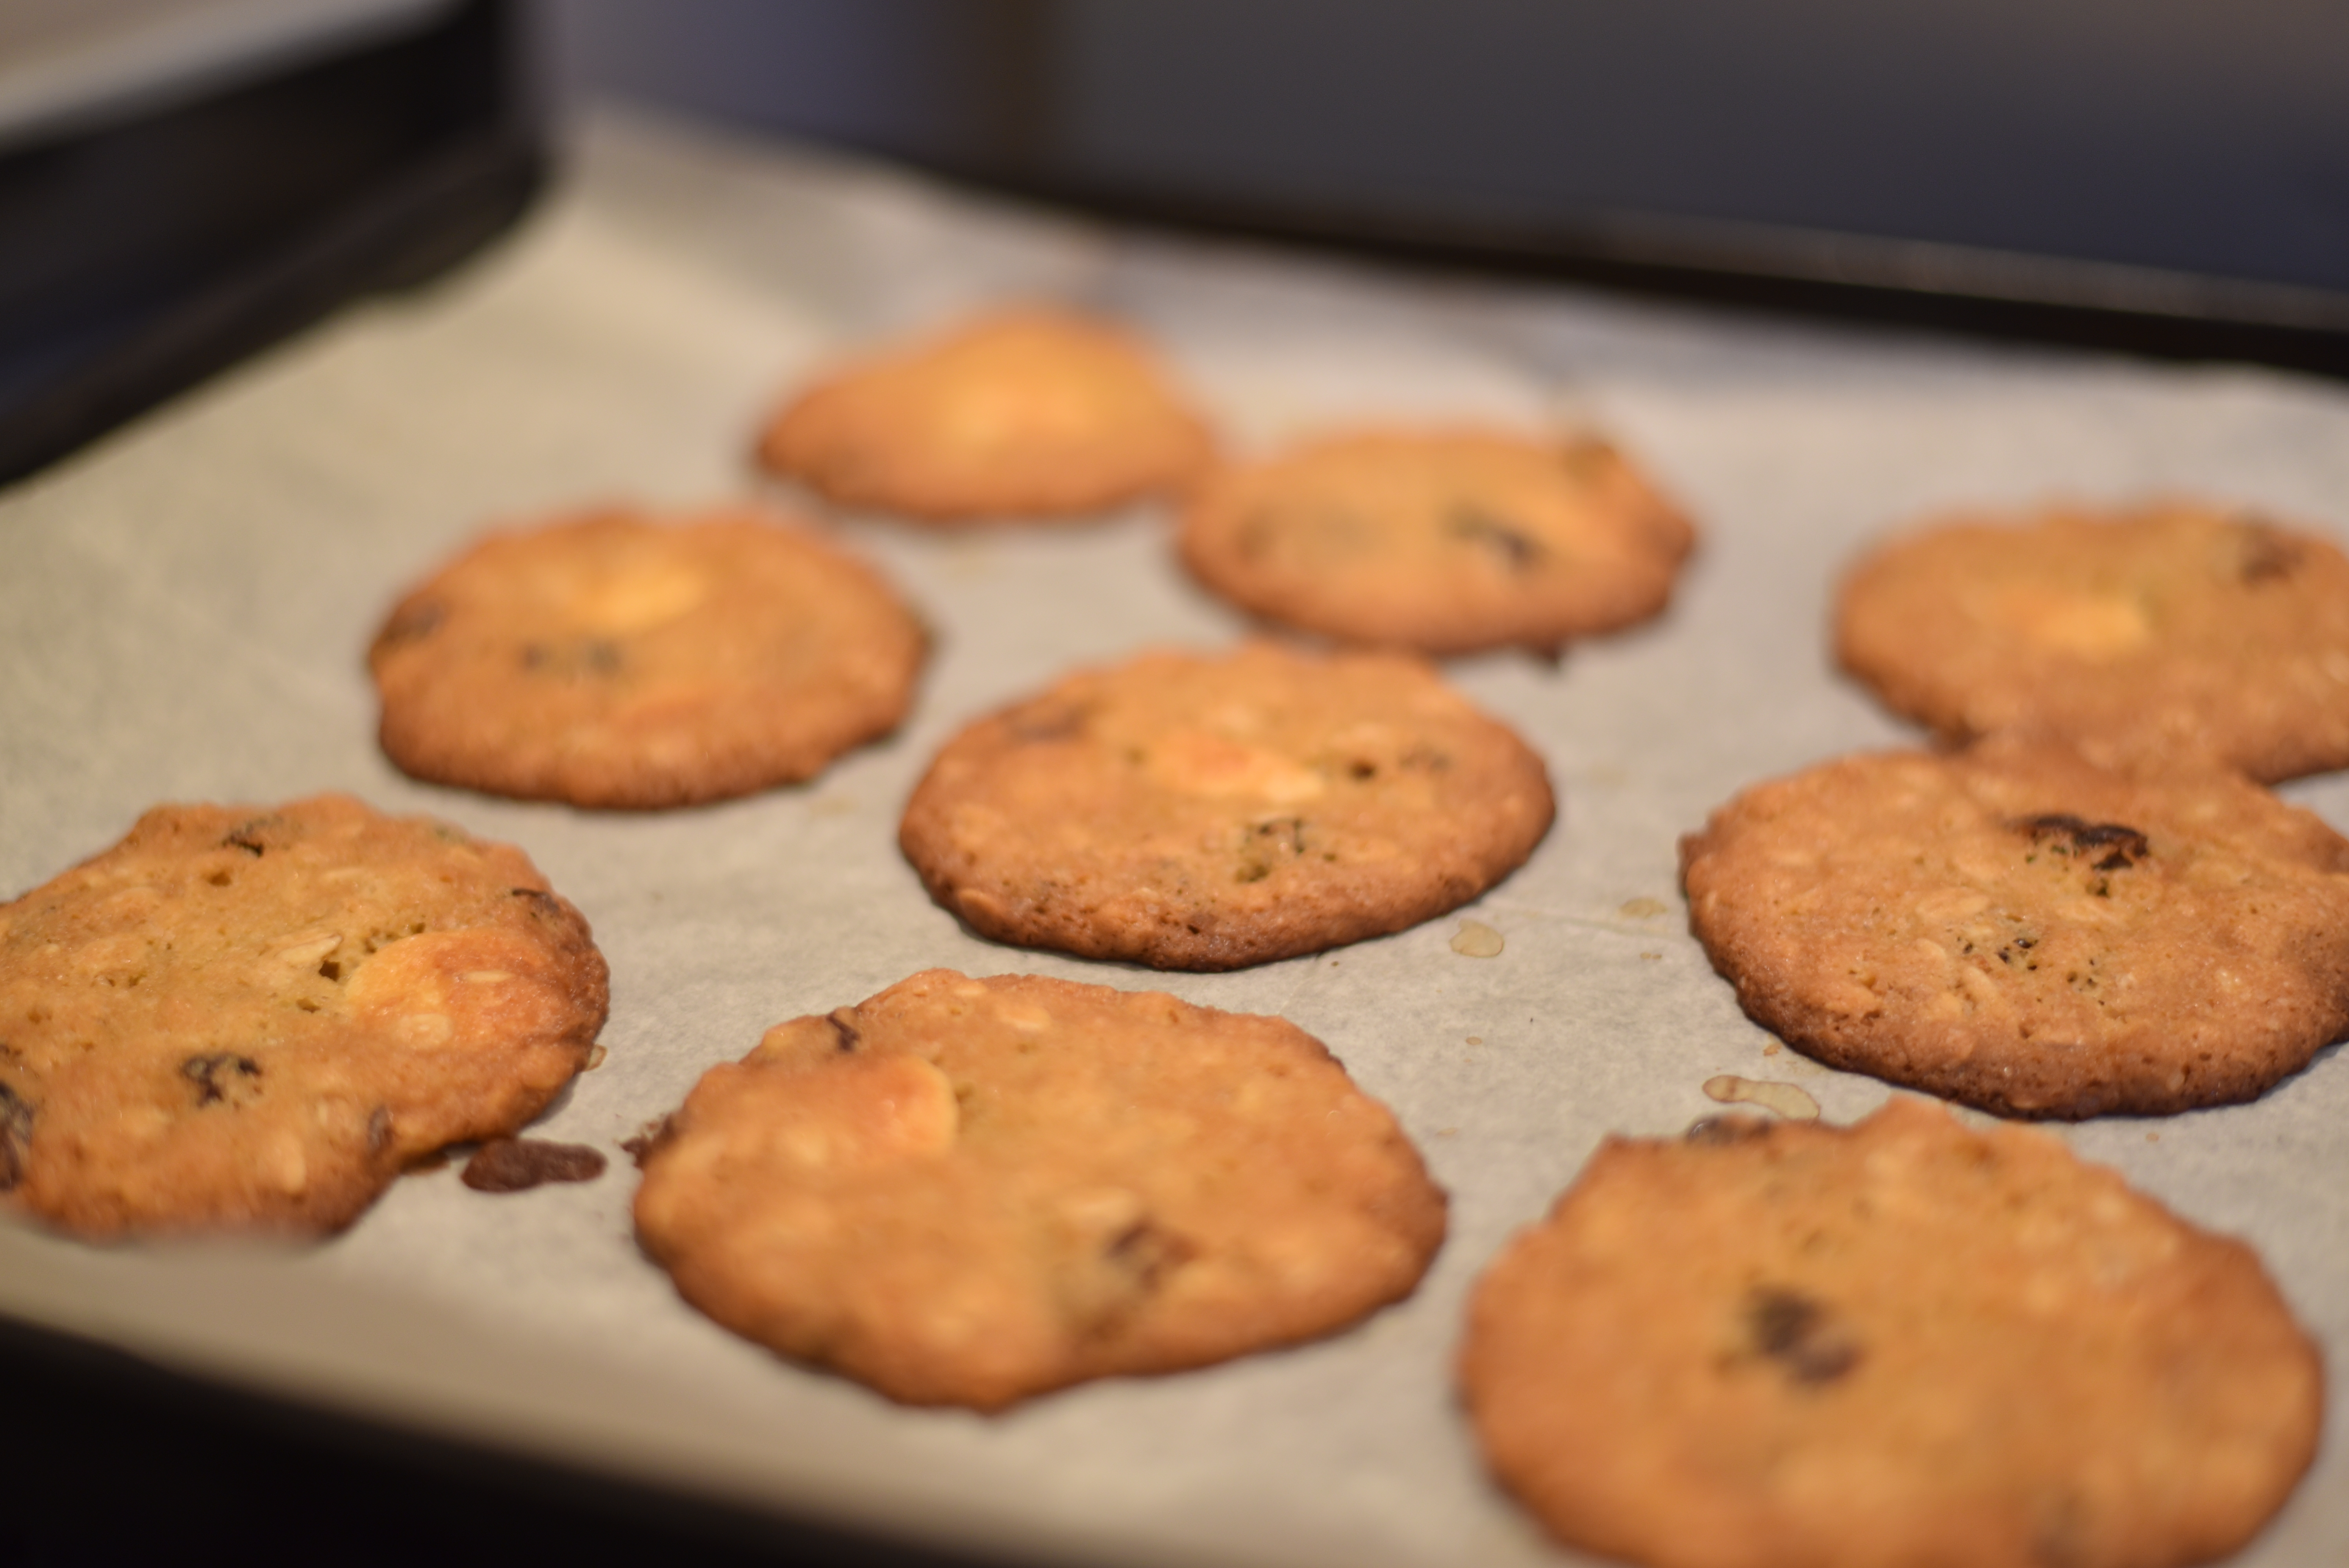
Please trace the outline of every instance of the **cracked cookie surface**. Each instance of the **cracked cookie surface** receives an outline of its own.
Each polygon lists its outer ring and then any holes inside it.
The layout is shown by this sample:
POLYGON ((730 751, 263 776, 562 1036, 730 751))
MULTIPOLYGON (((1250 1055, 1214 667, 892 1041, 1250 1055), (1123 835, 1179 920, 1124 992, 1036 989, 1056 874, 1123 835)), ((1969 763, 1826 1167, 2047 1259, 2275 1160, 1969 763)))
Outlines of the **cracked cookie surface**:
POLYGON ((628 511, 601 512, 482 538, 401 599, 371 645, 368 663, 382 700, 380 739, 388 757, 411 776, 502 795, 599 808, 658 809, 726 799, 812 777, 843 752, 890 733, 907 711, 927 641, 918 622, 876 571, 811 529, 750 511, 723 510, 662 522, 628 511))
POLYGON ((1213 452, 1206 426, 1185 403, 1141 342, 1108 322, 1061 308, 1023 307, 992 311, 953 329, 848 364, 796 396, 771 422, 758 448, 761 464, 841 506, 887 512, 937 524, 966 524, 1000 519, 1078 519, 1181 489, 1205 469, 1213 452))
POLYGON ((429 820, 388 818, 347 797, 324 796, 272 808, 173 805, 149 810, 121 843, 0 908, 0 1205, 89 1239, 201 1231, 318 1235, 348 1225, 410 1161, 449 1144, 510 1133, 537 1114, 585 1064, 607 1007, 606 969, 584 921, 518 851, 429 820))
POLYGON ((1593 438, 1541 440, 1495 432, 1365 432, 1321 438, 1265 460, 1215 472, 1187 506, 1178 543, 1185 567, 1209 589, 1262 617, 1347 642, 1451 655, 1516 645, 1553 655, 1574 639, 1620 629, 1661 614, 1696 536, 1691 523, 1609 444, 1593 438))
POLYGON ((1744 791, 1681 845, 1692 928, 1750 1016, 1813 1057, 2009 1115, 2074 1118, 2110 1113, 2159 1114, 2253 1099, 2349 1028, 2349 840, 2232 772, 2204 767, 2137 778, 2095 768, 2061 747, 2012 740, 1982 742, 1963 754, 1889 753, 1844 758, 1744 791))
POLYGON ((1461 1384, 1485 1457, 1502 1481, 1567 1545, 1658 1568, 1851 1568, 1893 1563, 2163 1568, 2221 1556, 2246 1542, 2283 1502, 2314 1456, 2324 1401, 2320 1357, 2249 1247, 2194 1227, 2040 1131, 2013 1127, 1967 1131, 1944 1109, 1903 1098, 1850 1129, 1726 1116, 1700 1123, 1684 1140, 1608 1139, 1546 1219, 1512 1241, 1475 1288, 1460 1361, 1461 1384))
POLYGON ((2028 521, 1965 517, 1920 529, 1880 545, 1853 567, 1839 590, 1835 633, 1837 660, 1892 708, 1952 740, 2013 729, 2068 741, 2100 762, 2212 758, 2271 781, 2349 766, 2349 557, 2330 542, 2243 511, 2172 503, 2110 512, 2055 508, 2028 521))
POLYGON ((908 802, 900 845, 936 901, 989 938, 1167 968, 1226 969, 1321 950, 1413 925, 1476 897, 1524 861, 1549 828, 1556 806, 1542 762, 1511 730, 1475 708, 1417 658, 1383 655, 1307 655, 1257 642, 1218 655, 1164 650, 1067 676, 1042 694, 972 723, 943 748, 908 802))
POLYGON ((645 1171, 635 1211, 639 1238, 688 1301, 726 1327, 791 1357, 836 1370, 904 1403, 995 1408, 1087 1378, 1180 1370, 1331 1333, 1413 1290, 1444 1234, 1445 1201, 1389 1111, 1359 1090, 1321 1045, 1282 1019, 1201 1009, 1169 996, 1018 975, 977 979, 937 969, 915 975, 859 1005, 775 1026, 742 1062, 713 1068, 638 1155, 645 1171))

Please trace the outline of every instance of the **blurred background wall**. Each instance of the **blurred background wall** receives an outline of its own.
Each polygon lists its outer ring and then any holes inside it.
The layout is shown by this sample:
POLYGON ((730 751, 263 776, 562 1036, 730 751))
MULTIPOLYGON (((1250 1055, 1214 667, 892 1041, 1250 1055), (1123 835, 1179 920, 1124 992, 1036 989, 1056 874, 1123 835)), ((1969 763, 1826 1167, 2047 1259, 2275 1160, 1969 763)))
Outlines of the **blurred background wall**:
POLYGON ((2195 357, 2256 358, 2349 377, 2349 0, 0 0, 0 480, 30 469, 355 295, 427 278, 510 226, 562 154, 537 111, 612 100, 858 148, 1105 212, 1537 270, 1609 285, 2195 357))
POLYGON ((544 0, 551 73, 566 98, 620 98, 1050 188, 1174 204, 1682 251, 1795 244, 1803 234, 1875 235, 2349 292, 2349 2, 2321 0, 544 0))

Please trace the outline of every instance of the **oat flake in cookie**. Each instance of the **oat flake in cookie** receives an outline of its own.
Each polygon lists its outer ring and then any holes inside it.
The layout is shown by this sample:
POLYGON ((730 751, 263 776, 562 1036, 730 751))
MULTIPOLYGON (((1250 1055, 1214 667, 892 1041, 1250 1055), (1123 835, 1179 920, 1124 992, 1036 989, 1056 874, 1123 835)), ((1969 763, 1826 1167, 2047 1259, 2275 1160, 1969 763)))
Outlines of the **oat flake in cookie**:
POLYGON ((639 1239, 688 1301, 730 1330, 912 1404, 997 1408, 1086 1378, 1176 1371, 1331 1333, 1411 1293, 1443 1238, 1446 1202, 1390 1113, 1358 1089, 1320 1044, 1283 1020, 1194 1007, 1171 996, 1014 975, 978 980, 937 969, 915 975, 858 1006, 777 1025, 743 1062, 713 1068, 638 1157, 645 1171, 635 1211, 639 1239))
POLYGON ((2246 513, 2175 503, 2110 512, 2054 509, 2028 521, 1964 518, 1921 529, 1880 546, 1854 568, 1840 589, 1835 636, 1838 660, 1894 709, 1953 739, 2012 729, 2069 740, 2099 762, 2209 757, 2270 781, 2349 766, 2349 558, 2329 542, 2246 513))
POLYGON ((92 1240, 172 1233, 326 1233, 349 1224, 410 1161, 447 1144, 507 1135, 531 1119, 585 1064, 607 1007, 606 969, 584 921, 517 851, 425 819, 390 819, 347 797, 327 795, 277 807, 162 806, 147 812, 120 844, 0 908, 0 1206, 92 1240))
POLYGON ((1943 1109, 1901 1099, 1852 1129, 1722 1117, 1682 1140, 1608 1140, 1545 1221, 1515 1239, 1475 1287, 1460 1361, 1461 1381, 1480 1443, 1500 1480, 1569 1547, 1661 1568, 1868 1568, 1895 1563, 2001 1568, 2165 1568, 2219 1558, 2247 1542, 2283 1502, 2313 1457, 2323 1409, 2320 1357, 2249 1247, 2189 1225, 2043 1133, 2012 1127, 1969 1132, 1943 1109))
POLYGON ((2349 840, 2230 771, 2180 767, 2139 779, 2095 768, 2060 747, 1989 740, 1956 756, 1896 752, 1844 758, 1744 791, 1681 845, 1692 929, 1751 1017, 1813 1057, 2005 1114, 2075 1118, 2110 1113, 2159 1114, 2253 1099, 2349 1028, 2349 840))
POLYGON ((891 732, 905 714, 926 645, 920 624, 876 571, 809 528, 742 508, 661 521, 626 511, 601 512, 481 539, 400 600, 372 645, 368 661, 382 699, 381 742, 391 759, 411 776, 502 795, 599 808, 664 809, 730 798, 814 776, 843 752, 891 732))
POLYGON ((1525 861, 1552 822, 1554 800, 1541 760, 1510 730, 1475 708, 1417 658, 1381 655, 1307 655, 1260 642, 1216 655, 1164 650, 1067 676, 1044 693, 975 722, 947 744, 915 792, 903 820, 900 844, 935 898, 984 936, 1165 968, 1220 970, 1306 954, 1404 928, 1474 899, 1525 861))
POLYGON ((1345 642, 1451 655, 1516 645, 1552 654, 1572 640, 1628 626, 1660 614, 1696 537, 1691 524, 1608 444, 1593 439, 1536 440, 1491 431, 1369 432, 1324 438, 1264 460, 1216 472, 1188 504, 1178 544, 1185 565, 1206 586, 1253 614, 1345 642))
POLYGON ((942 335, 848 365, 799 395, 772 420, 759 447, 761 462, 841 506, 894 513, 937 524, 967 524, 993 519, 1077 519, 1182 489, 1200 472, 1213 455, 1206 427, 1178 396, 1143 345, 1109 323, 1061 308, 1028 307, 995 311, 942 335))

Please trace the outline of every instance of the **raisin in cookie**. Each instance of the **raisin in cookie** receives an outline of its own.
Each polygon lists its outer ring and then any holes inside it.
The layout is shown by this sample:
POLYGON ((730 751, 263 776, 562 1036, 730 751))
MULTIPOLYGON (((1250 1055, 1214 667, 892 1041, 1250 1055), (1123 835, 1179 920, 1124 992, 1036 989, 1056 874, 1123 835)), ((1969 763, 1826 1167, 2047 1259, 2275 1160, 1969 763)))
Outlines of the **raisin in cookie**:
POLYGON ((1068 676, 1046 692, 972 724, 945 747, 910 799, 900 844, 936 899, 989 938, 1167 968, 1226 969, 1304 954, 1405 928, 1473 899, 1523 862, 1548 829, 1555 805, 1542 762, 1507 728, 1478 711, 1415 658, 1383 655, 1308 655, 1257 643, 1218 656, 1164 650, 1068 676))
POLYGON ((2349 558, 2331 543, 2249 514, 2178 503, 2109 513, 2056 509, 2023 522, 1966 518, 1922 529, 1881 546, 1855 566, 1841 588, 1835 631, 1838 660, 1893 708, 1951 739, 2016 728, 2069 740, 2096 760, 2209 757, 2270 781, 2349 766, 2349 558))
POLYGON ((2160 1114, 2254 1098, 2349 1028, 2349 841, 2232 772, 2209 767, 2137 778, 2095 768, 2059 747, 2005 739, 1954 756, 1899 753, 1847 757, 1744 791, 1681 846, 1692 929, 1751 1017, 1817 1059, 2007 1114, 2074 1118, 2109 1113, 2160 1114))
POLYGON ((1209 461, 1211 438, 1139 342, 1105 322, 1059 309, 1023 308, 991 313, 947 333, 849 366, 798 395, 768 426, 758 452, 762 464, 838 504, 947 524, 987 520, 1082 517, 1185 487, 1209 461))
POLYGON ((1179 1370, 1330 1333, 1412 1292, 1443 1237, 1446 1202, 1389 1112, 1358 1089, 1320 1044, 1283 1020, 1195 1007, 1169 996, 1016 975, 977 980, 940 969, 915 975, 860 1005, 778 1025, 741 1063, 713 1068, 642 1152, 637 1233, 688 1300, 727 1327, 790 1356, 837 1370, 905 1403, 994 1408, 1087 1378, 1179 1370))
POLYGON ((808 529, 742 510, 660 522, 626 511, 602 512, 482 539, 401 599, 373 643, 368 661, 382 699, 381 745, 410 776, 502 795, 603 808, 666 808, 725 799, 812 777, 844 751, 891 732, 905 714, 926 645, 920 624, 875 571, 808 529))
POLYGON ((1554 654, 1569 641, 1646 621, 1665 608, 1679 566, 1695 543, 1692 526, 1607 443, 1591 439, 1547 441, 1472 431, 1364 433, 1322 439, 1265 461, 1219 470, 1187 507, 1179 542, 1183 562, 1204 585, 1257 615, 1345 641, 1450 655, 1515 645, 1554 654))
POLYGON ((1483 1450, 1502 1481, 1567 1545, 1659 1568, 1857 1568, 1889 1563, 2164 1568, 2220 1557, 2245 1543, 2283 1502, 2313 1458, 2323 1418, 2323 1374, 2317 1353, 2248 1246, 2191 1226, 2041 1132, 2013 1127, 1969 1132, 1942 1109, 1902 1099, 1852 1129, 1731 1117, 1699 1124, 1687 1140, 1608 1140, 1543 1222, 1516 1237, 1475 1287, 1459 1369, 1483 1450))
POLYGON ((207 1231, 318 1235, 348 1225, 411 1161, 450 1143, 509 1134, 538 1113, 585 1064, 607 1007, 606 969, 578 912, 556 894, 520 851, 428 820, 388 818, 345 796, 324 796, 277 807, 162 806, 147 812, 120 844, 0 908, 0 1205, 88 1238, 207 1231))

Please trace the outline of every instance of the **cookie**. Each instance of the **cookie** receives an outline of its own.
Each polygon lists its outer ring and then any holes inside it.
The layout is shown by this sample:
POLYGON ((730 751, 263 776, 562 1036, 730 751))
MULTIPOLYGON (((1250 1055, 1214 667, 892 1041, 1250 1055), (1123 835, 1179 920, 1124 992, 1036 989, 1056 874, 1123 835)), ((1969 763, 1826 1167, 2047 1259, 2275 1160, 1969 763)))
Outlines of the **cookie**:
POLYGON ((1851 570, 1839 593, 1835 641, 1838 662, 1897 711, 1952 739, 2013 729, 2066 739, 2100 762, 2211 758, 2270 781, 2349 766, 2349 557, 2330 542, 2246 512, 2182 503, 2109 511, 2054 508, 2024 521, 1967 517, 1922 529, 1878 547, 1851 570))
POLYGON ((900 845, 936 900, 984 936, 1164 968, 1219 970, 1305 954, 1402 929, 1474 899, 1525 861, 1552 822, 1554 801, 1542 762, 1509 730, 1473 707, 1415 658, 1385 655, 1306 655, 1258 642, 1219 655, 1157 650, 1117 666, 1082 671, 963 730, 942 749, 907 804, 900 845))
POLYGON ((998 310, 951 331, 847 366, 796 396, 768 425, 757 451, 762 465, 838 504, 947 525, 999 519, 1077 519, 1182 489, 1204 469, 1213 454, 1210 436, 1139 342, 1106 322, 1058 308, 998 310))
POLYGON ((1568 1546, 1656 1568, 1857 1568, 1885 1563, 2165 1568, 2221 1557, 2249 1541, 2283 1502, 2313 1459, 2323 1412, 2321 1361, 2251 1248, 2190 1225, 2041 1132, 2013 1127, 1969 1132, 1942 1109, 1902 1099, 1851 1129, 1723 1117, 1681 1140, 1609 1139, 1543 1222, 1516 1237, 1475 1287, 1459 1380, 1485 1454, 1501 1482, 1568 1546))
POLYGON ((910 1403, 994 1409, 1083 1379, 1185 1369, 1330 1334, 1413 1291, 1444 1236, 1446 1203, 1389 1111, 1359 1090, 1319 1043, 1283 1020, 1191 1006, 1171 996, 1018 975, 977 980, 933 969, 854 1006, 777 1025, 742 1062, 713 1068, 639 1155, 644 1173, 634 1212, 641 1243, 688 1302, 733 1332, 910 1403))
POLYGON ((741 509, 662 521, 616 510, 482 538, 401 599, 371 645, 368 662, 382 701, 381 746, 410 776, 500 795, 600 808, 658 809, 718 800, 812 777, 844 751, 890 733, 905 715, 926 647, 923 628, 877 572, 808 529, 741 509))
POLYGON ((2003 739, 1953 756, 1897 752, 1844 758, 1744 791, 1681 844, 1692 928, 1750 1017, 1816 1059, 2009 1115, 2074 1118, 2110 1113, 2160 1114, 2254 1098, 2349 1028, 2349 840, 2229 770, 2179 768, 2142 779, 2097 769, 2054 745, 2003 739))
POLYGON ((146 812, 121 843, 0 908, 0 1206, 91 1240, 194 1232, 318 1235, 346 1227, 408 1164, 449 1144, 507 1135, 533 1119, 584 1066, 606 1012, 606 969, 584 921, 518 851, 423 818, 388 818, 346 796, 326 795, 277 807, 165 805, 146 812))
POLYGON ((1255 615, 1346 642, 1453 655, 1515 645, 1554 655, 1570 641, 1647 621, 1665 609, 1680 565, 1695 544, 1693 527, 1608 444, 1595 439, 1542 440, 1471 430, 1363 433, 1323 438, 1265 461, 1223 469, 1203 485, 1187 508, 1178 543, 1183 562, 1202 584, 1255 615))

